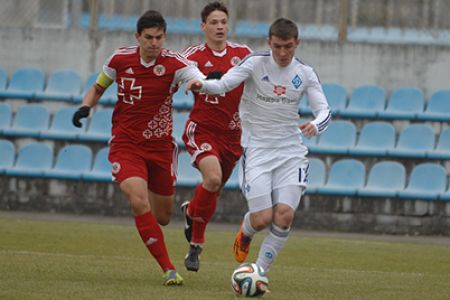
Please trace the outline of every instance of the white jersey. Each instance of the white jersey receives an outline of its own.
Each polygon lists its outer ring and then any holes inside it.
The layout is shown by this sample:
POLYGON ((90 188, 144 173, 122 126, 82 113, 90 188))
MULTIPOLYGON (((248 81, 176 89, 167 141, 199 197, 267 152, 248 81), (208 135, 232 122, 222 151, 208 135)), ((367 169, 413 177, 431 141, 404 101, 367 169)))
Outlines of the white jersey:
POLYGON ((299 102, 304 94, 309 100, 315 118, 312 122, 316 127, 319 135, 326 129, 331 118, 331 113, 320 83, 317 76, 311 67, 294 58, 289 66, 281 67, 274 61, 271 51, 264 52, 256 52, 247 56, 241 63, 232 68, 219 80, 204 80, 200 91, 209 94, 219 94, 232 90, 244 81, 244 90, 241 100, 239 109, 243 133, 241 143, 243 147, 251 147, 274 148, 298 144, 302 142, 300 129, 298 127, 299 117, 298 112, 299 102))

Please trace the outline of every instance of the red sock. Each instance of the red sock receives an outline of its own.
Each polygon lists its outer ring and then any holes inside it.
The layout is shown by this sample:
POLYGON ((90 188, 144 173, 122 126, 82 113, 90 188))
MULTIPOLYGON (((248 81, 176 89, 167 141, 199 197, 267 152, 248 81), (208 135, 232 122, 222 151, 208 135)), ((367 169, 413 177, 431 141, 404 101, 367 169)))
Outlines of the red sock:
POLYGON ((164 239, 160 226, 151 212, 148 212, 141 215, 135 216, 135 223, 138 231, 144 243, 152 255, 157 261, 161 268, 164 272, 169 269, 175 269, 169 258, 164 239))
POLYGON ((202 244, 205 242, 205 233, 207 224, 214 214, 216 208, 217 198, 217 192, 210 192, 203 188, 202 184, 199 184, 196 189, 194 195, 193 199, 189 202, 188 212, 189 216, 193 219, 192 228, 192 236, 191 243, 202 244))

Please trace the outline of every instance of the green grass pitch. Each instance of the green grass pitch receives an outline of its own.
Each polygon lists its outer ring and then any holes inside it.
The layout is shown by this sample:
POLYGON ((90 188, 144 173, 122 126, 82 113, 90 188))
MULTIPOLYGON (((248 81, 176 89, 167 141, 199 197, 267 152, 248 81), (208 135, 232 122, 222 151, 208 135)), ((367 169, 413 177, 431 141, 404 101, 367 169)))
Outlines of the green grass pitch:
MULTIPOLYGON (((131 221, 114 223, 114 218, 107 222, 70 218, 70 220, 33 218, 15 214, 1 213, 0 218, 0 299, 186 299, 235 299, 230 286, 230 274, 239 265, 233 261, 231 248, 237 226, 218 226, 214 224, 208 229, 206 247, 201 258, 201 269, 197 274, 185 271, 182 260, 188 247, 183 235, 181 223, 174 223, 163 229, 171 258, 186 281, 183 287, 165 287, 161 285, 161 271, 144 247, 131 221)), ((427 242, 430 238, 409 239, 402 237, 391 237, 332 234, 317 234, 294 232, 269 274, 271 295, 264 295, 264 299, 450 299, 450 242, 427 242)), ((263 235, 259 233, 252 246, 249 261, 255 260, 263 235)))

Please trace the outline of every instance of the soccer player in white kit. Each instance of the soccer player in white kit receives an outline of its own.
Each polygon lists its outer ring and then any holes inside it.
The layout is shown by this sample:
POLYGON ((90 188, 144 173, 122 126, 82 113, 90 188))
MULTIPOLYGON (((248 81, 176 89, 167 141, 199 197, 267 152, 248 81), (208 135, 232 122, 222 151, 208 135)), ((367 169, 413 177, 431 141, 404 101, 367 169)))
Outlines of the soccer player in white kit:
POLYGON ((192 80, 186 84, 186 90, 192 90, 214 95, 232 90, 244 81, 244 90, 239 107, 242 130, 241 142, 244 149, 241 164, 240 175, 241 189, 247 201, 249 210, 245 215, 234 243, 234 257, 239 262, 245 261, 249 251, 251 241, 255 233, 271 227, 261 246, 256 263, 268 271, 287 241, 293 219, 303 192, 307 185, 309 164, 306 156, 308 151, 302 140, 302 136, 309 137, 320 134, 327 128, 331 118, 331 112, 317 75, 311 67, 303 63, 295 57, 295 52, 300 42, 296 24, 289 19, 279 18, 270 26, 268 42, 270 51, 256 52, 247 56, 241 63, 231 69, 219 80, 192 80), (298 112, 299 102, 303 95, 307 96, 315 118, 298 126, 299 117, 298 112))

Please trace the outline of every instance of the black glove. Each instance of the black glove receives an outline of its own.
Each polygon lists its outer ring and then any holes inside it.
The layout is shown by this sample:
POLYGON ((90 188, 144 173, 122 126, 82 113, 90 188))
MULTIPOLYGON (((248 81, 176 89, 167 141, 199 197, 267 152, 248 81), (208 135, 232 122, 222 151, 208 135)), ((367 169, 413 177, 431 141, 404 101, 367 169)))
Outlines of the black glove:
POLYGON ((82 126, 82 122, 81 124, 80 119, 88 117, 90 112, 90 107, 86 106, 81 106, 74 114, 72 120, 73 126, 81 128, 82 126))
POLYGON ((210 72, 209 72, 206 78, 207 80, 210 79, 220 79, 222 77, 222 73, 219 71, 212 71, 210 72))

